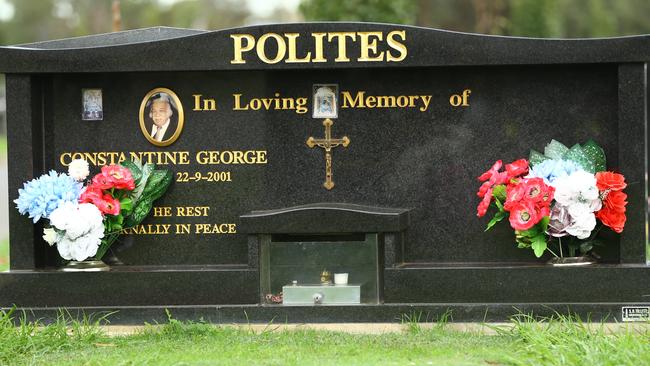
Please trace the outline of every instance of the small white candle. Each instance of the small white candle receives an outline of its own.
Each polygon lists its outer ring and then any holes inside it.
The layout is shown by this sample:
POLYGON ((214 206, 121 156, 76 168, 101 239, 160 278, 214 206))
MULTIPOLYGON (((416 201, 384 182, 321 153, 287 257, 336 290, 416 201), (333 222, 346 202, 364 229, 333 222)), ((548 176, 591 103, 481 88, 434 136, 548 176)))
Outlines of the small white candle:
POLYGON ((344 285, 348 284, 348 273, 335 273, 334 276, 334 283, 337 285, 344 285))

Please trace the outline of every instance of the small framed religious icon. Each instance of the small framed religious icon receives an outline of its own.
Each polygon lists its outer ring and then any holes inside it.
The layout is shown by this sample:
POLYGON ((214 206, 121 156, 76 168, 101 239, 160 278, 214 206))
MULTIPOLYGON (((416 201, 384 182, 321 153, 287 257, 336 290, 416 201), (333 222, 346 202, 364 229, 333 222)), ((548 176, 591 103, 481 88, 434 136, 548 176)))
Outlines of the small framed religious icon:
POLYGON ((338 116, 337 110, 338 102, 338 85, 334 84, 313 84, 313 112, 312 114, 313 118, 337 118, 338 116))
POLYGON ((103 120, 103 114, 102 89, 82 89, 82 120, 103 120))

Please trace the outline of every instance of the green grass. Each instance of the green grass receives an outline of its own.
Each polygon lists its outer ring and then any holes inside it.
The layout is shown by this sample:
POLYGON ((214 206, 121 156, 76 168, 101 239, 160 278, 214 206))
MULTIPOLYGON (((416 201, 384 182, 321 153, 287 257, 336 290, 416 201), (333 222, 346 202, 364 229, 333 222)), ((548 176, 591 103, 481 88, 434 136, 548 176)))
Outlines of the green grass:
POLYGON ((0 272, 9 270, 9 241, 6 239, 2 240, 0 240, 0 272))
POLYGON ((3 158, 7 155, 7 140, 6 135, 0 135, 0 157, 3 158))
MULTIPOLYGON (((6 239, 0 241, 0 272, 9 270, 9 241, 6 239)), ((0 159, 6 158, 7 152, 7 140, 5 135, 0 135, 0 159)), ((0 233, 2 234, 6 235, 6 233, 0 233)))
POLYGON ((168 323, 158 327, 149 327, 135 335, 111 337, 104 335, 99 325, 104 319, 73 321, 62 313, 56 323, 42 328, 39 324, 23 322, 15 327, 10 320, 11 314, 3 313, 0 318, 0 364, 97 365, 335 365, 637 365, 650 364, 650 333, 629 331, 608 335, 598 327, 589 327, 578 321, 561 317, 542 324, 524 316, 514 320, 511 327, 497 329, 497 336, 453 331, 442 322, 432 327, 422 327, 410 321, 404 333, 391 333, 379 335, 362 335, 310 330, 278 330, 271 324, 262 332, 198 323, 183 323, 170 318, 168 323))

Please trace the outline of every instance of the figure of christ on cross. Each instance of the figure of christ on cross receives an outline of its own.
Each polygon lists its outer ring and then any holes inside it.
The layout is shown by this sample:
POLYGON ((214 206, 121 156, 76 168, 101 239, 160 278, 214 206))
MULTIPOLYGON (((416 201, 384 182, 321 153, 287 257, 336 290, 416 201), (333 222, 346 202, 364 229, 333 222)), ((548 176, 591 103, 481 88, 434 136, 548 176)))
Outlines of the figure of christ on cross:
POLYGON ((325 137, 321 139, 317 139, 312 137, 309 137, 306 142, 307 146, 313 148, 317 146, 322 148, 325 150, 326 166, 326 179, 323 185, 327 190, 331 190, 334 186, 332 167, 332 148, 342 145, 343 147, 347 147, 351 141, 346 135, 339 139, 333 139, 331 136, 331 128, 334 122, 330 119, 326 119, 322 122, 325 127, 325 137))

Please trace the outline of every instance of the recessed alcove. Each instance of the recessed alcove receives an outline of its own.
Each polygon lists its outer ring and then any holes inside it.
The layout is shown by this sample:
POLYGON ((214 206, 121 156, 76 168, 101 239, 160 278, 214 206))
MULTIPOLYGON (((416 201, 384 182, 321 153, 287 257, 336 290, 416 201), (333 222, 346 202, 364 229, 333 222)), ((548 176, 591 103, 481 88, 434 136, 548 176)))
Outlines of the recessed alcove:
POLYGON ((395 241, 385 239, 404 232, 408 225, 408 210, 383 208, 348 204, 323 203, 266 211, 254 211, 241 217, 244 229, 250 236, 249 252, 257 254, 249 262, 259 258, 260 286, 260 302, 264 304, 303 305, 338 305, 377 304, 383 302, 383 270, 388 258, 388 262, 394 261, 395 241), (333 277, 338 273, 348 274, 348 283, 335 283, 333 277), (387 245, 392 247, 387 251, 387 245))

